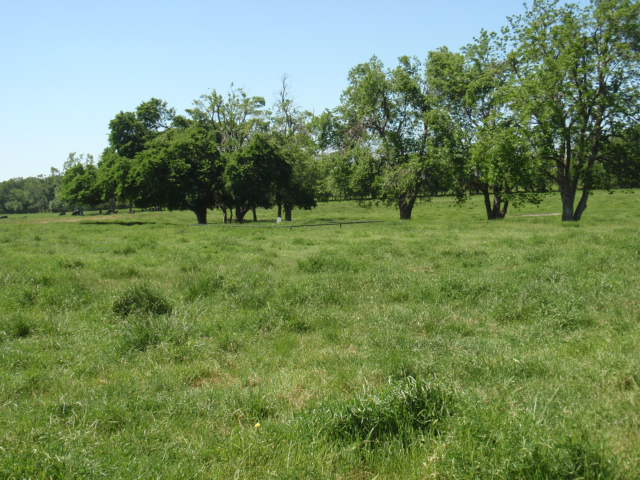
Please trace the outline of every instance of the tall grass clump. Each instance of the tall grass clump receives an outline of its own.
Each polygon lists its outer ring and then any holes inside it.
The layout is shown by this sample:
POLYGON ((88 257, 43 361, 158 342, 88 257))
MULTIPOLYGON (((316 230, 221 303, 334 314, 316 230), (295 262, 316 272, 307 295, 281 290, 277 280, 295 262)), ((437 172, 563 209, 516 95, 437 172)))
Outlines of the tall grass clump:
POLYGON ((132 314, 161 315, 170 314, 172 311, 172 304, 162 294, 146 285, 135 285, 126 289, 117 296, 113 304, 112 310, 117 315, 124 318, 132 314))
POLYGON ((392 383, 380 392, 369 392, 345 403, 337 403, 326 407, 316 415, 324 424, 323 430, 332 439, 350 442, 361 442, 365 445, 375 445, 387 440, 398 439, 406 443, 418 432, 436 434, 442 430, 444 422, 453 412, 453 396, 438 386, 411 377, 407 377, 399 381, 392 383))
POLYGON ((359 266, 350 259, 342 255, 328 251, 324 251, 309 256, 298 261, 298 267, 301 272, 313 274, 316 273, 347 273, 359 271, 359 266))
POLYGON ((157 316, 156 315, 133 315, 127 318, 123 326, 123 331, 121 341, 122 350, 126 352, 131 351, 146 351, 150 346, 158 345, 164 342, 177 345, 184 344, 191 334, 191 329, 185 322, 181 322, 170 316, 157 316))
POLYGON ((32 326, 20 315, 14 315, 4 318, 0 318, 0 341, 3 337, 14 338, 23 338, 29 336, 32 332, 32 326))

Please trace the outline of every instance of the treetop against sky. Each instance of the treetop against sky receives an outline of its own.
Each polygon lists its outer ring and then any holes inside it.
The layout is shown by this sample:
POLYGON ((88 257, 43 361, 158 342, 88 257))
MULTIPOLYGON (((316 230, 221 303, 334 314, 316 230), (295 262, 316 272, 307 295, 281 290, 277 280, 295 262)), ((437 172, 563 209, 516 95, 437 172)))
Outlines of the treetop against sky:
POLYGON ((283 73, 289 76, 293 95, 298 105, 317 113, 338 104, 350 68, 375 54, 389 65, 400 55, 415 55, 424 60, 428 51, 444 45, 456 50, 470 41, 482 29, 499 30, 508 15, 522 12, 522 4, 510 0, 441 2, 437 1, 402 0, 391 5, 385 1, 348 1, 304 2, 284 0, 271 2, 249 1, 238 3, 193 1, 157 2, 145 0, 132 3, 123 1, 105 2, 60 1, 4 2, 0 24, 0 56, 3 62, 3 73, 0 77, 0 98, 3 110, 0 122, 0 180, 49 172, 49 166, 61 166, 70 150, 98 155, 107 144, 108 122, 117 112, 131 110, 142 101, 155 96, 163 99, 180 111, 190 106, 194 98, 212 89, 226 91, 232 82, 250 94, 275 99, 283 73))

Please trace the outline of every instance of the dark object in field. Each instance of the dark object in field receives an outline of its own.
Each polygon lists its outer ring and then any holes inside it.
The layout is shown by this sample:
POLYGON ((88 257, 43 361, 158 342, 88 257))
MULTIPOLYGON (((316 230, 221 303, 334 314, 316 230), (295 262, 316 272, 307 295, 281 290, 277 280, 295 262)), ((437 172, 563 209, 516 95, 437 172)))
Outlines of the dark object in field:
POLYGON ((61 211, 60 213, 59 211, 59 216, 63 216, 66 215, 66 211, 61 211))
POLYGON ((9 217, 5 215, 1 215, 3 216, 0 216, 0 219, 6 219, 9 217))
POLYGON ((109 215, 113 214, 117 214, 118 212, 118 211, 114 209, 111 209, 107 211, 108 216, 109 215))
POLYGON ((84 214, 83 210, 79 209, 77 209, 72 212, 73 217, 74 216, 84 216, 84 214))

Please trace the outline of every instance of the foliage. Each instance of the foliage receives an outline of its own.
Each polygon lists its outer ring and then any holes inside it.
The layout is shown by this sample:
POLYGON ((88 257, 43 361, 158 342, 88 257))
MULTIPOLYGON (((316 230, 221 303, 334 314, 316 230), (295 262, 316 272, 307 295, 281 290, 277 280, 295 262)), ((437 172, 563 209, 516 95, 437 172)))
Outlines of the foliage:
POLYGON ((258 207, 269 208, 274 202, 278 193, 286 187, 292 174, 292 168, 278 147, 268 138, 262 135, 255 135, 245 147, 231 154, 225 168, 225 186, 235 208, 237 220, 242 221, 247 211, 258 207))
MULTIPOLYGON (((362 180, 359 190, 366 188, 370 195, 398 205, 401 219, 409 219, 417 197, 425 193, 434 193, 447 188, 441 184, 447 179, 440 167, 439 157, 432 154, 432 138, 428 114, 431 108, 426 91, 425 79, 421 71, 421 64, 415 59, 401 56, 398 66, 392 70, 385 70, 381 61, 374 56, 370 61, 356 66, 349 72, 349 85, 342 95, 342 103, 339 111, 345 126, 331 129, 349 136, 349 139, 340 141, 347 152, 358 153, 358 145, 367 145, 372 154, 354 158, 354 172, 367 171, 362 180)), ((335 135, 327 134, 328 139, 335 135)))
POLYGON ((483 195, 488 220, 504 218, 510 204, 526 201, 536 202, 540 197, 535 193, 545 190, 545 180, 540 174, 536 158, 523 131, 510 118, 503 99, 505 86, 508 76, 505 58, 495 35, 482 31, 479 37, 457 54, 444 48, 429 53, 427 70, 430 93, 438 112, 433 114, 435 127, 438 131, 440 152, 448 158, 455 179, 454 190, 459 200, 464 200, 469 192, 477 192, 483 195))
POLYGON ((97 205, 102 199, 98 185, 98 170, 93 162, 93 158, 90 154, 86 158, 82 155, 78 156, 74 153, 70 153, 64 169, 59 194, 60 200, 72 208, 91 206, 97 205))
POLYGON ((206 223, 206 209, 215 207, 222 194, 222 168, 216 135, 198 125, 194 124, 185 128, 172 128, 159 135, 148 144, 147 148, 137 156, 130 175, 135 185, 137 194, 136 203, 146 206, 161 205, 173 209, 189 209, 196 213, 199 223, 206 223))
POLYGON ((61 181, 61 177, 58 171, 52 168, 49 176, 44 176, 10 179, 0 183, 0 213, 31 213, 51 211, 57 207, 55 200, 56 191, 59 187, 61 181))
POLYGON ((640 21, 640 4, 632 0, 612 0, 594 1, 584 7, 574 4, 562 4, 553 0, 536 0, 524 14, 512 18, 510 39, 515 48, 509 56, 511 74, 508 97, 509 105, 521 125, 525 126, 538 156, 543 162, 544 173, 555 181, 560 189, 563 208, 563 220, 579 220, 586 208, 588 199, 595 184, 598 166, 608 163, 607 146, 616 132, 636 121, 640 112, 640 92, 638 88, 640 65, 640 21), (575 199, 581 189, 577 206, 575 199))

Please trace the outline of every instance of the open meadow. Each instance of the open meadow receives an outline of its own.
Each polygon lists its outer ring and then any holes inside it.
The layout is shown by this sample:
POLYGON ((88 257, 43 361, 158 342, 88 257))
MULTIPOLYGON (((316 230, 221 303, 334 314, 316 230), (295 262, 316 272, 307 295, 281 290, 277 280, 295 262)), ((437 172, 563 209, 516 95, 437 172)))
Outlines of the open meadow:
POLYGON ((275 213, 258 210, 259 222, 223 226, 220 211, 210 212, 211 225, 197 226, 192 212, 155 212, 101 216, 11 215, 0 223, 0 479, 151 478, 210 479, 639 479, 640 471, 640 191, 608 193, 596 191, 581 223, 561 222, 559 216, 522 216, 561 211, 557 193, 539 205, 513 209, 505 220, 486 222, 480 197, 458 207, 447 197, 417 204, 411 221, 399 221, 397 210, 381 206, 364 208, 352 202, 323 203, 312 211, 294 211, 294 225, 380 219, 381 223, 293 228, 272 223, 275 213))

